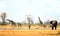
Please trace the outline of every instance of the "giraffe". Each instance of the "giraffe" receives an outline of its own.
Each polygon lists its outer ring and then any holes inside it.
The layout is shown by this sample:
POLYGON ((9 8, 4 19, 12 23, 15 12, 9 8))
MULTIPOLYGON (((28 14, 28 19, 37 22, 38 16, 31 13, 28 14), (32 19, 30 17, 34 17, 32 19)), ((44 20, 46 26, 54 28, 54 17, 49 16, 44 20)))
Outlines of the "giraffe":
POLYGON ((12 24, 10 25, 16 26, 16 24, 13 20, 7 19, 7 21, 8 21, 12 24))
POLYGON ((38 17, 38 19, 42 27, 43 25, 44 29, 46 27, 40 19, 40 17, 38 17))
POLYGON ((22 24, 18 22, 17 25, 18 23, 18 27, 22 27, 22 24))
POLYGON ((38 17, 40 23, 42 26, 43 23, 40 19, 40 17, 38 17))

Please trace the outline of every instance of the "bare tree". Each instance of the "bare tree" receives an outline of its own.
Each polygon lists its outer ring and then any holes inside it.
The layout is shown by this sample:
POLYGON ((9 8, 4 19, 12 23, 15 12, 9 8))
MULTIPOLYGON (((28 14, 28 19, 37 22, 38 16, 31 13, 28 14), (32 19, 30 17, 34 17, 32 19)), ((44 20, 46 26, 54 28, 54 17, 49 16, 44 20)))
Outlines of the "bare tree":
POLYGON ((29 30, 31 26, 30 21, 30 17, 28 15, 27 20, 28 20, 28 24, 29 30))
POLYGON ((45 24, 50 24, 50 20, 48 20, 43 23, 45 24))
POLYGON ((4 12, 2 13, 1 14, 1 18, 3 22, 4 25, 5 23, 6 13, 4 12))
POLYGON ((33 17, 31 17, 31 24, 34 24, 33 17))
POLYGON ((27 15, 28 27, 30 30, 31 26, 31 22, 33 25, 33 21, 31 16, 29 15, 27 15))

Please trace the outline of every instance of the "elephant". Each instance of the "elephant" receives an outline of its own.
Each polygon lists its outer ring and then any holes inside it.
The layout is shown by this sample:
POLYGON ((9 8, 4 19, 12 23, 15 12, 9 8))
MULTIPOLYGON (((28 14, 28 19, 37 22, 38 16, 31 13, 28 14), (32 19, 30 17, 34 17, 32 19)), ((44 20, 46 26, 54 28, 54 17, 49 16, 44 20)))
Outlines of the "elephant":
POLYGON ((51 20, 50 23, 52 26, 52 30, 54 30, 54 27, 56 31, 57 27, 57 20, 51 20))

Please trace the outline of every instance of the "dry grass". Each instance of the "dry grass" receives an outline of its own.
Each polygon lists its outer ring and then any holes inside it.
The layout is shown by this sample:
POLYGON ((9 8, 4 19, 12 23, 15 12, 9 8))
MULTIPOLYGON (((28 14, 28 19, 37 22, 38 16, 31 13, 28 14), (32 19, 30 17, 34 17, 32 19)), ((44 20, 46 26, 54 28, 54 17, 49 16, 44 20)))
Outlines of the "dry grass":
POLYGON ((60 30, 0 30, 0 36, 60 36, 60 32, 59 34, 60 30))
POLYGON ((52 29, 46 30, 48 29, 44 30, 46 29, 42 30, 40 29, 41 27, 37 25, 36 26, 32 26, 30 30, 29 30, 27 26, 23 25, 23 27, 14 27, 9 25, 5 26, 1 26, 0 24, 0 28, 4 28, 4 30, 0 30, 0 36, 60 36, 60 30, 50 30, 52 29), (22 29, 17 30, 19 29, 15 30, 9 30, 5 28, 24 28, 21 30, 22 29))

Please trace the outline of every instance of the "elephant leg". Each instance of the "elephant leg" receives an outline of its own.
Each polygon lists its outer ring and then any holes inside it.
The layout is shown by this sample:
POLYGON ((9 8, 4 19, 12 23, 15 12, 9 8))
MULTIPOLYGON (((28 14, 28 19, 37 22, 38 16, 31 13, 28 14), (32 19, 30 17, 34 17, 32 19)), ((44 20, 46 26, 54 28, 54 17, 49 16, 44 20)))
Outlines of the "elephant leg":
POLYGON ((57 28, 57 26, 55 26, 55 31, 57 28))
POLYGON ((52 26, 52 30, 54 30, 54 26, 52 26))

